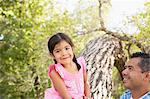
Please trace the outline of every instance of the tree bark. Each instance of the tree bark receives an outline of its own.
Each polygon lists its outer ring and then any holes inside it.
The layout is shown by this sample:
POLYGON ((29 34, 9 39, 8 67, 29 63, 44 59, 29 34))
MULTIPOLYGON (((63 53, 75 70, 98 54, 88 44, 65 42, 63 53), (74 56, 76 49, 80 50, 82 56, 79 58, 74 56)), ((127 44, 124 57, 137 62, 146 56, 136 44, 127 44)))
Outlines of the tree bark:
POLYGON ((122 49, 122 47, 120 39, 114 37, 106 34, 101 37, 95 38, 97 39, 92 40, 87 44, 85 50, 80 54, 84 56, 87 64, 87 69, 90 85, 91 93, 91 97, 95 99, 111 99, 112 85, 112 66, 117 65, 124 64, 122 57, 124 55, 122 49), (117 61, 121 59, 122 59, 122 61, 120 62, 117 61))

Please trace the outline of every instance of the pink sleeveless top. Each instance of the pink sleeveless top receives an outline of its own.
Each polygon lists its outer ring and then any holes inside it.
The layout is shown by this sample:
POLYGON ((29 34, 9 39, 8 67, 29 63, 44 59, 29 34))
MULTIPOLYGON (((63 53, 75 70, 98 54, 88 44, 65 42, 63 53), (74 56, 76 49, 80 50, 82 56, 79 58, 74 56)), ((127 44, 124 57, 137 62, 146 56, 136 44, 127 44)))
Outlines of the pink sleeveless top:
MULTIPOLYGON (((77 61, 80 65, 81 66, 80 70, 76 73, 73 74, 65 70, 65 69, 62 65, 58 63, 59 64, 54 64, 49 66, 49 70, 48 74, 50 74, 53 69, 55 68, 55 69, 63 80, 66 86, 68 91, 70 94, 72 98, 73 99, 83 99, 83 96, 85 96, 84 93, 84 79, 83 72, 87 71, 86 70, 86 67, 84 58, 83 57, 79 57, 77 60, 77 61)), ((59 95, 59 94, 52 85, 52 88, 50 88, 45 91, 45 95, 44 98, 47 99, 62 99, 59 95)))

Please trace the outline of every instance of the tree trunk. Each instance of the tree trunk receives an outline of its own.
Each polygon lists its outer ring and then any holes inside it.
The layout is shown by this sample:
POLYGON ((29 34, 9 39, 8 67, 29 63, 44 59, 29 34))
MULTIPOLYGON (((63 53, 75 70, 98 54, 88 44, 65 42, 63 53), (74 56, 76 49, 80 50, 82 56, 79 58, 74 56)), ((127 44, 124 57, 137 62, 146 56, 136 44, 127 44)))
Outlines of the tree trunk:
POLYGON ((81 53, 85 58, 87 65, 87 71, 89 79, 90 86, 91 92, 91 97, 95 99, 111 99, 112 87, 112 67, 115 65, 119 66, 124 64, 124 62, 122 58, 123 54, 121 42, 120 40, 110 35, 105 34, 103 36, 90 41, 86 46, 85 50, 81 53), (120 64, 120 59, 122 60, 120 64), (118 61, 119 59, 119 63, 118 61))

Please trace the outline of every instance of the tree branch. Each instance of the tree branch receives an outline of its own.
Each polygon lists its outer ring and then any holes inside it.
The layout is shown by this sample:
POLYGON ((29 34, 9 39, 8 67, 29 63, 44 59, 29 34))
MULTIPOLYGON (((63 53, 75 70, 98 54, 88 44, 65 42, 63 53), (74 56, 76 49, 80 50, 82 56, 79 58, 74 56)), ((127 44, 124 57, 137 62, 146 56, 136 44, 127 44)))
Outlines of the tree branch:
POLYGON ((88 31, 81 34, 88 34, 93 32, 102 31, 109 35, 110 35, 119 39, 122 41, 127 41, 132 44, 134 44, 142 50, 142 51, 147 52, 149 53, 150 51, 150 45, 147 44, 147 46, 143 46, 142 43, 143 42, 149 41, 149 39, 144 39, 138 40, 132 36, 127 36, 125 33, 113 32, 109 30, 106 30, 108 29, 101 27, 103 28, 98 28, 91 30, 88 31), (119 35, 119 34, 123 34, 124 35, 119 35))

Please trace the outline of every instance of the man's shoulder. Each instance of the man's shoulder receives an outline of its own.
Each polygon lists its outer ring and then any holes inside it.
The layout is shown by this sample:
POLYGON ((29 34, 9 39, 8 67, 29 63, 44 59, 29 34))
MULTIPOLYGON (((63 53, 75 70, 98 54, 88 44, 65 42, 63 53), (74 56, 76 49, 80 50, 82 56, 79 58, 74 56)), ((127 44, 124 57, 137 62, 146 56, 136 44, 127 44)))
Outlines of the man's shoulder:
MULTIPOLYGON (((130 90, 126 90, 122 95, 120 98, 121 99, 130 99, 131 97, 131 91, 130 90)), ((145 95, 140 98, 141 99, 150 99, 150 90, 149 92, 145 94, 145 95)))
POLYGON ((131 91, 130 90, 126 90, 121 96, 120 99, 130 99, 131 95, 131 91))
POLYGON ((150 99, 150 90, 149 92, 145 94, 145 95, 140 98, 141 99, 150 99))

